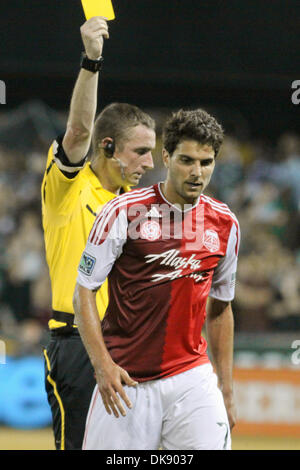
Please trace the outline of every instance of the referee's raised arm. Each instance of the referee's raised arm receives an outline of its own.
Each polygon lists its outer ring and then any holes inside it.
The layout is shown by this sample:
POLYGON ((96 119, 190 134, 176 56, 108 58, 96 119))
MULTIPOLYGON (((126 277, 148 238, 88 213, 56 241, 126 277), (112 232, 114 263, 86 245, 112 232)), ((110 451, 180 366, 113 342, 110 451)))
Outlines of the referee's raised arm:
POLYGON ((68 158, 71 163, 76 163, 82 160, 87 154, 90 146, 95 116, 97 108, 97 93, 99 70, 101 66, 104 38, 109 39, 108 26, 105 18, 101 17, 93 17, 84 23, 81 28, 81 35, 85 50, 82 55, 81 68, 73 92, 67 124, 67 128, 62 143, 65 152, 68 158))
MULTIPOLYGON (((96 119, 97 108, 99 71, 102 61, 102 52, 104 40, 109 37, 106 19, 102 17, 94 17, 82 24, 81 34, 84 45, 80 71, 74 89, 65 134, 57 136, 49 149, 41 190, 42 200, 42 215, 45 243, 45 251, 51 281, 52 313, 48 323, 50 338, 44 351, 45 363, 45 385, 48 401, 51 408, 53 433, 57 450, 78 450, 82 448, 87 416, 93 393, 97 385, 95 372, 82 339, 74 314, 73 295, 76 284, 78 266, 96 217, 104 206, 121 193, 129 191, 131 186, 137 185, 145 171, 153 167, 151 152, 155 145, 155 122, 149 115, 130 103, 112 103, 103 108, 96 119), (86 159, 92 141, 94 148, 90 159, 86 159)), ((115 395, 116 390, 122 399, 122 386, 118 381, 120 369, 109 361, 105 384, 99 380, 101 389, 105 393, 107 382, 115 384, 111 394, 115 401, 110 409, 117 413, 118 403, 120 413, 126 411, 115 395)), ((98 327, 107 310, 109 302, 108 283, 105 278, 94 298, 99 316, 98 327)), ((121 371, 121 378, 126 382, 126 373, 121 371)))

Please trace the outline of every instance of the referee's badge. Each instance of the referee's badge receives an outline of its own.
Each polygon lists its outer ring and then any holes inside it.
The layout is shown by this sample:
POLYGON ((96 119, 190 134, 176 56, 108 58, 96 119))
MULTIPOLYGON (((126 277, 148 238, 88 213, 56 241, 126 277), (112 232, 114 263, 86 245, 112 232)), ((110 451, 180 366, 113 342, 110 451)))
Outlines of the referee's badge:
POLYGON ((79 265, 79 270, 86 275, 89 276, 92 274, 96 261, 96 259, 92 256, 84 252, 81 258, 79 265))

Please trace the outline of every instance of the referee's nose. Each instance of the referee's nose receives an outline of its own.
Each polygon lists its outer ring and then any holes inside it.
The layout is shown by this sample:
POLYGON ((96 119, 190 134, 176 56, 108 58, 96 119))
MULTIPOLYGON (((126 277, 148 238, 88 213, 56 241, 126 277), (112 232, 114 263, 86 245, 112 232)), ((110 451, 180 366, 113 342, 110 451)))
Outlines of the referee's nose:
POLYGON ((146 153, 143 156, 142 166, 144 170, 149 170, 154 168, 154 166, 152 152, 150 151, 146 153))

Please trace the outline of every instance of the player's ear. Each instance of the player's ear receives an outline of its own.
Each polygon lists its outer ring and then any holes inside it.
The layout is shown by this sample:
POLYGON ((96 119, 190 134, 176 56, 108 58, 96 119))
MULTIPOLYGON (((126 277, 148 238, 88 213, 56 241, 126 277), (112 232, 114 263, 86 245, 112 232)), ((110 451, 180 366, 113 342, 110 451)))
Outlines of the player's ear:
POLYGON ((169 152, 164 148, 162 150, 162 159, 165 167, 168 168, 169 168, 169 162, 171 157, 170 156, 169 152))

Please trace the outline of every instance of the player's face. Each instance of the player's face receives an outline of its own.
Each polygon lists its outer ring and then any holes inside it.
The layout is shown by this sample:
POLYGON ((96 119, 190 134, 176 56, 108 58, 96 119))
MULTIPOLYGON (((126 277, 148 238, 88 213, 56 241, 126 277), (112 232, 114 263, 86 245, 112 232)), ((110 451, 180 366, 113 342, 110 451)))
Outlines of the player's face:
POLYGON ((145 172, 149 169, 153 169, 153 165, 152 152, 155 147, 156 136, 154 131, 142 125, 138 125, 130 130, 128 138, 122 145, 121 149, 116 148, 114 156, 122 162, 124 166, 123 171, 120 172, 120 166, 117 171, 118 171, 119 177, 121 172, 121 182, 123 186, 124 184, 136 186, 145 172))
POLYGON ((205 189, 209 183, 215 166, 215 153, 213 149, 210 145, 203 145, 194 140, 184 140, 178 144, 171 157, 165 149, 163 151, 163 161, 168 170, 167 177, 164 186, 165 197, 173 204, 177 203, 182 206, 185 204, 194 204, 200 195, 205 189))

